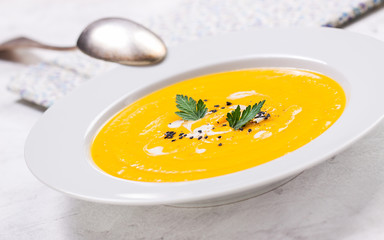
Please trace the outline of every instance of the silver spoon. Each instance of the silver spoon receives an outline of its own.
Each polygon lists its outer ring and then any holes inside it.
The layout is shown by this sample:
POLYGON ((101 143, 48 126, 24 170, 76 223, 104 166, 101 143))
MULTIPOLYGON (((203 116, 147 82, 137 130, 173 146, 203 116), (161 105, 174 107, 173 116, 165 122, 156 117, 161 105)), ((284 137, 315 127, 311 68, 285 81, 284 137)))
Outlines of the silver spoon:
POLYGON ((92 57, 103 60, 128 65, 138 66, 155 64, 161 62, 165 57, 167 53, 167 49, 163 41, 153 32, 139 24, 129 20, 121 18, 105 18, 96 21, 87 26, 80 35, 77 42, 77 46, 67 47, 60 47, 44 44, 28 38, 22 37, 16 38, 0 44, 0 51, 4 51, 13 50, 19 48, 38 48, 63 51, 79 49, 84 53, 92 57))

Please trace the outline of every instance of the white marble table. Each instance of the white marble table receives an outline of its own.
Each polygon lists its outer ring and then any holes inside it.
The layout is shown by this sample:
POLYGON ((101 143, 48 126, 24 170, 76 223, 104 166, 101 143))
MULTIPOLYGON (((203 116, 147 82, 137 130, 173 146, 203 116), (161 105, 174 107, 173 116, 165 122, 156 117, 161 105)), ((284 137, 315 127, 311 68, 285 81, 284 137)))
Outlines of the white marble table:
MULTIPOLYGON (((147 207, 137 207, 115 206, 91 203, 70 198, 47 187, 34 178, 25 165, 23 155, 23 145, 28 132, 45 110, 23 101, 5 89, 6 84, 10 76, 26 67, 24 64, 0 61, 0 239, 36 239, 40 240, 65 239, 260 239, 384 239, 384 121, 372 132, 339 155, 305 172, 287 184, 273 191, 258 197, 234 204, 219 207, 192 209, 161 206, 147 207)), ((70 0, 64 2, 43 0, 0 2, 1 15, 0 20, 1 40, 23 33, 53 42, 68 44, 74 42, 81 27, 96 17, 121 14, 117 8, 109 8, 105 1, 81 1, 70 0), (52 22, 58 22, 63 29, 58 29, 52 22), (81 10, 83 14, 75 14, 81 10)), ((352 31, 364 33, 384 40, 384 8, 346 28, 352 31)), ((129 13, 133 19, 140 19, 143 7, 150 0, 140 1, 130 1, 130 9, 124 9, 124 14, 129 13)), ((155 4, 147 11, 152 12, 176 6, 178 2, 162 1, 161 7, 155 4)), ((47 54, 40 51, 32 51, 23 62, 34 62, 47 54)))

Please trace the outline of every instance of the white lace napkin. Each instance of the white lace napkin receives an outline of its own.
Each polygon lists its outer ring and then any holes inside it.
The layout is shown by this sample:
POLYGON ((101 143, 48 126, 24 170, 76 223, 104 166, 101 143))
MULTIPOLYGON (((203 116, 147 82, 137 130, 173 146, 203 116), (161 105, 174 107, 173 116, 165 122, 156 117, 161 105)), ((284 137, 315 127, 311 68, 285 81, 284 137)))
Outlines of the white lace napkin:
MULTIPOLYGON (((260 27, 295 26, 316 26, 339 27, 372 9, 382 4, 384 0, 275 0, 265 0, 189 0, 183 2, 175 11, 146 19, 142 24, 151 29, 162 37, 168 46, 177 44, 186 41, 198 39, 202 37, 225 33, 245 30, 260 27)), ((51 61, 42 62, 36 65, 30 66, 12 78, 8 85, 8 89, 18 94, 24 99, 42 106, 48 107, 53 104, 55 100, 65 95, 84 82, 97 75, 112 68, 117 65, 90 58, 78 51, 64 54, 60 53, 60 57, 51 61)))

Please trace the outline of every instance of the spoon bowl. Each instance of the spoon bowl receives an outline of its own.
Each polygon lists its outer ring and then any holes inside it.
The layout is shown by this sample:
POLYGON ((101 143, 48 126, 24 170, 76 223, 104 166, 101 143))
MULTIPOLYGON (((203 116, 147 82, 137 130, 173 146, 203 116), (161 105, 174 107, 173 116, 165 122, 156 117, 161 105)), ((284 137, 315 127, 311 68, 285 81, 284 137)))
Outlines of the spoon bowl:
POLYGON ((87 26, 78 38, 77 47, 84 53, 95 58, 127 65, 151 65, 160 62, 165 58, 167 50, 163 41, 153 32, 139 24, 129 20, 121 18, 105 18, 96 21, 87 26))

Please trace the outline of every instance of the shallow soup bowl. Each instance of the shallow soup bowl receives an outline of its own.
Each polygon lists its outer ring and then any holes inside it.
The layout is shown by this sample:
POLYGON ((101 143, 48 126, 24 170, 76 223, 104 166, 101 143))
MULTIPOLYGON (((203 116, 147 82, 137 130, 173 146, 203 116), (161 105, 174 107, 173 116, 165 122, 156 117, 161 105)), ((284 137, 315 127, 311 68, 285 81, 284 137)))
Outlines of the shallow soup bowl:
POLYGON ((335 29, 317 28, 315 29, 264 29, 215 37, 188 43, 171 48, 167 59, 158 66, 134 68, 121 66, 86 83, 48 109, 31 131, 25 145, 25 156, 27 164, 31 171, 40 181, 61 192, 77 198, 97 202, 128 205, 152 205, 167 204, 181 206, 210 206, 234 202, 262 194, 290 180, 303 171, 335 155, 363 136, 381 120, 384 114, 384 109, 375 107, 384 101, 384 73, 381 66, 384 61, 384 45, 380 41, 361 35, 335 29), (105 173, 94 164, 90 155, 90 146, 99 129, 113 116, 132 102, 156 90, 180 81, 207 74, 244 69, 277 67, 303 69, 321 73, 332 78, 342 86, 347 96, 347 104, 341 117, 327 130, 317 138, 300 148, 283 156, 261 165, 241 171, 221 176, 199 180, 169 183, 156 183, 129 181, 111 176, 105 173))

